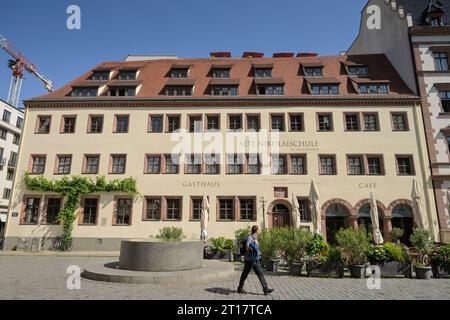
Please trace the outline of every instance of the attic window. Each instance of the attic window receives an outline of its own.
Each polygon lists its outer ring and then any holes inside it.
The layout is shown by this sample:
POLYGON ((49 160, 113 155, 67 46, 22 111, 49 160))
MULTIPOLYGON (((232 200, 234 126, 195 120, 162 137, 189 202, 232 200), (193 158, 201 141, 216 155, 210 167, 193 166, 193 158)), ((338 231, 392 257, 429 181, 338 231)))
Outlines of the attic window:
POLYGON ((187 68, 179 68, 175 69, 172 69, 170 72, 170 77, 173 78, 177 79, 182 78, 188 78, 189 69, 187 68))
POLYGON ((306 67, 304 68, 305 76, 310 77, 322 77, 323 75, 323 67, 306 67))
POLYGON ((388 94, 389 92, 389 85, 387 84, 360 84, 359 87, 359 93, 362 94, 388 94))
POLYGON ((442 24, 442 22, 441 17, 433 17, 431 18, 430 19, 430 26, 437 27, 437 26, 441 26, 442 24))
POLYGON ((193 86, 167 86, 166 89, 166 95, 169 96, 192 96, 193 86))
POLYGON ((135 96, 136 94, 136 88, 134 87, 113 87, 115 88, 110 88, 108 92, 108 96, 135 96))
POLYGON ((368 74, 368 67, 364 66, 349 66, 348 69, 348 74, 351 76, 367 76, 368 74))
POLYGON ((272 76, 272 69, 270 68, 258 68, 254 70, 254 74, 256 78, 271 78, 272 76))
POLYGON ((338 95, 339 93, 339 85, 337 84, 312 84, 311 87, 311 94, 314 95, 338 95))
POLYGON ((96 87, 80 87, 76 88, 73 88, 71 95, 73 97, 94 97, 98 95, 98 88, 96 87))
POLYGON ((228 68, 214 68, 212 71, 212 76, 213 78, 224 79, 229 79, 230 77, 230 69, 228 68))
POLYGON ((94 81, 105 81, 109 80, 109 76, 110 72, 108 71, 94 71, 91 77, 91 80, 94 81))
POLYGON ((124 71, 119 71, 119 74, 118 79, 121 80, 126 80, 124 81, 131 80, 136 80, 136 70, 128 70, 124 71))

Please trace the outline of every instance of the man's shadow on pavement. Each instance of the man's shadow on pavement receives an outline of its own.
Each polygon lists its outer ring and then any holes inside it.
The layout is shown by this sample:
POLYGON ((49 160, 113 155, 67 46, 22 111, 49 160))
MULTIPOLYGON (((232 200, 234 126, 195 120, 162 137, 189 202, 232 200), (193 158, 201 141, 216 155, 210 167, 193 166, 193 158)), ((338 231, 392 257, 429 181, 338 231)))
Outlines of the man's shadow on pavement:
MULTIPOLYGON (((224 295, 228 296, 234 294, 232 293, 237 293, 237 290, 233 290, 228 288, 206 288, 205 291, 216 294, 224 295)), ((242 294, 241 296, 245 297, 246 295, 263 296, 264 296, 264 294, 258 293, 247 292, 247 294, 242 294)))

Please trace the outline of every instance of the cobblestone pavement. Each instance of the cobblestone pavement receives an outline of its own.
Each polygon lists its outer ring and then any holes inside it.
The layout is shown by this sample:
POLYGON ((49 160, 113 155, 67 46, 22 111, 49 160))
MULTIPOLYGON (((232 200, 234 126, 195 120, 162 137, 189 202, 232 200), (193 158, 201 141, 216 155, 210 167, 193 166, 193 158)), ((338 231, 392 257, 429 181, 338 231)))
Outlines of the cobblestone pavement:
MULTIPOLYGON (((211 300, 223 300, 227 299, 236 300, 241 298, 236 292, 240 274, 238 269, 234 278, 227 281, 207 284, 189 285, 134 285, 103 283, 86 280, 81 280, 81 290, 68 290, 66 286, 66 280, 69 275, 66 271, 69 265, 78 265, 82 269, 84 265, 94 263, 105 263, 114 260, 110 258, 56 257, 46 257, 0 256, 0 299, 133 299, 211 300)), ((263 296, 257 277, 252 273, 247 280, 246 290, 251 293, 244 297, 245 300, 262 299, 291 300, 304 300, 329 299, 348 300, 357 299, 380 300, 384 299, 389 300, 403 299, 410 300, 432 300, 441 299, 450 300, 450 279, 423 281, 408 279, 381 279, 381 290, 368 290, 366 284, 366 280, 344 279, 324 279, 300 277, 294 277, 286 275, 267 275, 268 283, 276 290, 272 296, 263 296)))

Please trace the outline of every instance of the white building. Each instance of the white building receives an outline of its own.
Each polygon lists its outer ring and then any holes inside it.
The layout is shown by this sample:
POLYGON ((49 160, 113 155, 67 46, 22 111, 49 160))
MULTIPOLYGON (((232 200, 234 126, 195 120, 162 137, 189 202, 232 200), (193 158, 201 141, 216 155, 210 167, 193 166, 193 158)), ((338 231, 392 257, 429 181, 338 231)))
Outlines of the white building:
POLYGON ((10 105, 4 101, 0 99, 0 238, 3 236, 12 189, 17 161, 24 116, 24 112, 10 105))

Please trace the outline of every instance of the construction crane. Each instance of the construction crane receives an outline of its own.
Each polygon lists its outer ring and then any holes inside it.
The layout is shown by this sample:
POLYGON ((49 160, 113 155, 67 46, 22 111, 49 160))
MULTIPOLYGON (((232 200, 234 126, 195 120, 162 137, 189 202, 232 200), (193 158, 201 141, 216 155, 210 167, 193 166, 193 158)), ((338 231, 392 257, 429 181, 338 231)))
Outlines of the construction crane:
POLYGON ((25 70, 32 74, 44 83, 44 87, 50 92, 54 91, 53 90, 53 82, 41 74, 36 66, 21 53, 13 47, 10 41, 0 34, 0 48, 4 49, 13 59, 8 60, 8 67, 13 70, 8 96, 7 102, 12 105, 17 107, 19 102, 20 93, 25 70))

